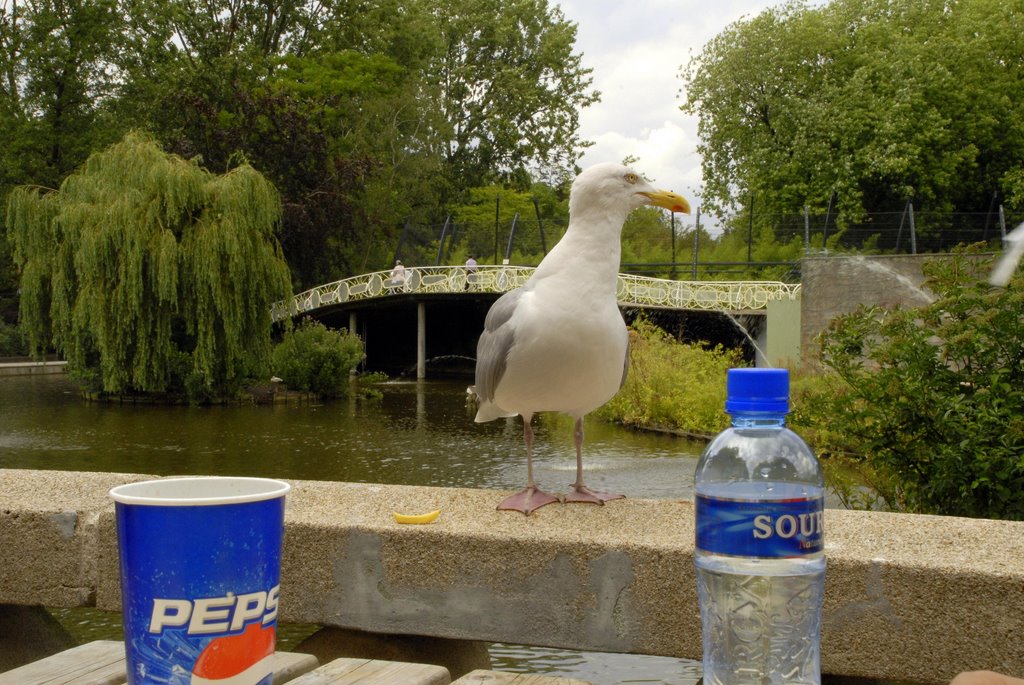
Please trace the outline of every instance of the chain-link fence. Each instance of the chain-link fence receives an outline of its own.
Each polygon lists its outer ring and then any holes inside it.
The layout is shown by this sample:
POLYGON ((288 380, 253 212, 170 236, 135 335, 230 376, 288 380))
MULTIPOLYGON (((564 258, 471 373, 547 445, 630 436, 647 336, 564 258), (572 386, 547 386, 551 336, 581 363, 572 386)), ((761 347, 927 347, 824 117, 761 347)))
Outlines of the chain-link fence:
MULTIPOLYGON (((672 260, 622 264, 623 273, 678 279, 740 278, 794 282, 800 280, 799 260, 758 261, 753 247, 766 227, 771 228, 777 243, 802 243, 805 254, 836 252, 891 254, 945 253, 962 244, 987 243, 993 251, 1001 249, 1004 237, 1024 218, 1024 213, 1013 217, 1001 205, 986 213, 916 211, 909 202, 902 211, 870 213, 860 222, 837 222, 835 214, 802 212, 790 214, 742 214, 725 220, 699 219, 702 232, 720 233, 724 225, 736 236, 748 241, 747 260, 717 261, 706 236, 694 242, 697 216, 678 217, 675 224, 676 236, 672 260)), ((517 216, 492 223, 465 223, 452 220, 433 224, 405 224, 394 255, 409 265, 437 266, 461 264, 471 255, 481 264, 513 264, 535 266, 564 233, 565 225, 533 217, 517 216)))
POLYGON ((988 212, 945 212, 915 211, 909 203, 902 211, 870 213, 861 221, 837 225, 834 215, 806 213, 755 217, 756 226, 767 223, 775 228, 775 234, 781 243, 797 237, 803 240, 807 249, 833 249, 890 254, 944 253, 959 245, 983 242, 991 245, 993 249, 999 249, 1006 235, 1024 216, 1010 216, 1001 205, 988 212))
POLYGON ((394 256, 410 265, 439 266, 463 263, 471 255, 480 263, 501 264, 505 260, 522 265, 536 265, 564 233, 565 226, 548 221, 516 216, 492 224, 459 222, 449 219, 442 223, 418 225, 407 223, 402 230, 394 256))

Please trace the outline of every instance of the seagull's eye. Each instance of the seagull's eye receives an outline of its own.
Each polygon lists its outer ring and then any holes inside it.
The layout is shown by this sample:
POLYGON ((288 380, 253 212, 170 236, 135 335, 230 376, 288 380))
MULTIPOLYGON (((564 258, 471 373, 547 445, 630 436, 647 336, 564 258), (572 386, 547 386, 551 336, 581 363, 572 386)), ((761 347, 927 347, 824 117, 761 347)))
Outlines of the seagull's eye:
POLYGON ((639 179, 637 175, 633 173, 628 173, 624 176, 624 180, 628 183, 632 185, 637 183, 639 179))

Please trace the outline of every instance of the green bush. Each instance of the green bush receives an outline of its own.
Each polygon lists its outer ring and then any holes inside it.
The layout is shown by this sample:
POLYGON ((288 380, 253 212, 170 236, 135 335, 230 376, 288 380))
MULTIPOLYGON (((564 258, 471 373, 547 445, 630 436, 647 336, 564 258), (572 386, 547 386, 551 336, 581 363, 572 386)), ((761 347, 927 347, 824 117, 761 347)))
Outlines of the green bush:
POLYGON ((886 470, 878 470, 860 454, 855 453, 844 422, 836 419, 833 413, 838 410, 835 399, 848 391, 843 380, 833 372, 819 373, 791 373, 791 411, 787 418, 787 425, 807 441, 821 461, 827 487, 838 496, 845 508, 874 510, 895 508, 891 503, 897 500, 898 487, 892 473, 886 470))
POLYGON ((364 358, 364 348, 360 339, 344 330, 333 330, 316 321, 306 320, 297 329, 287 332, 282 342, 274 348, 272 357, 274 373, 292 389, 316 393, 322 397, 342 397, 348 392, 350 374, 364 358))
POLYGON ((0 319, 0 357, 7 357, 24 356, 28 354, 28 347, 24 336, 20 328, 16 325, 10 324, 0 319))
POLYGON ((915 512, 1024 520, 1024 281, 1020 276, 1005 289, 989 287, 986 280, 991 264, 961 254, 953 260, 937 260, 925 266, 926 287, 938 296, 931 305, 917 309, 867 307, 836 320, 822 336, 822 360, 841 380, 834 392, 821 394, 810 422, 825 425, 846 443, 845 464, 860 468, 874 479, 872 486, 891 508, 915 512))
POLYGON ((677 430, 698 435, 711 435, 728 426, 728 418, 724 411, 727 369, 744 365, 740 350, 726 350, 720 347, 711 348, 679 342, 649 322, 640 320, 633 324, 630 335, 631 361, 626 383, 616 396, 597 412, 599 417, 629 425, 677 430))

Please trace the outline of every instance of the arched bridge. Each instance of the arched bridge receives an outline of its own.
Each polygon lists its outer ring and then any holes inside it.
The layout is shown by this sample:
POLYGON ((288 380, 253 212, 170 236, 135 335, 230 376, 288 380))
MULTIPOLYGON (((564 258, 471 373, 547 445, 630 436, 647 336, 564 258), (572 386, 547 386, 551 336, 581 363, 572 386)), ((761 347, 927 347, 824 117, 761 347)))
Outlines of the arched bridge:
MULTIPOLYGON (((482 265, 471 273, 461 266, 407 267, 403 278, 393 281, 390 270, 368 273, 317 286, 271 306, 274 321, 297 317, 313 317, 335 328, 345 327, 361 336, 366 346, 367 368, 403 374, 415 369, 417 377, 425 377, 428 360, 434 373, 471 371, 477 339, 490 305, 500 294, 525 284, 535 267, 482 265), (427 337, 428 303, 430 333, 427 337)), ((678 281, 619 274, 618 299, 628 321, 641 310, 663 310, 649 315, 662 326, 667 322, 684 339, 709 341, 729 345, 744 345, 755 351, 759 361, 771 364, 792 362, 799 354, 800 285, 765 281, 678 281)))
MULTIPOLYGON (((318 286, 298 294, 291 299, 275 303, 271 310, 275 321, 311 312, 319 308, 362 300, 414 294, 476 295, 480 293, 499 294, 523 285, 534 272, 534 267, 514 266, 479 266, 475 273, 469 273, 462 266, 407 267, 404 279, 392 281, 389 271, 379 271, 355 276, 318 286)), ((801 285, 766 281, 676 281, 624 274, 619 274, 618 297, 620 306, 690 310, 744 312, 766 310, 769 302, 799 300, 801 285)))

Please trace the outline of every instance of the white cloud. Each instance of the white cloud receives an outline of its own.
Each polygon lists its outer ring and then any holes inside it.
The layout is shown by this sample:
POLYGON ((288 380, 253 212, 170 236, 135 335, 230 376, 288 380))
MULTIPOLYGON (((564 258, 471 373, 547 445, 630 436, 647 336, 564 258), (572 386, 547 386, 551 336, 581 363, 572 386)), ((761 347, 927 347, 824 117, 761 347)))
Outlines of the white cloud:
POLYGON ((680 72, 692 55, 699 54, 705 43, 744 15, 753 16, 780 2, 768 0, 633 0, 629 2, 602 0, 564 0, 558 3, 567 19, 578 24, 577 51, 582 53, 584 66, 593 69, 594 88, 602 92, 602 101, 581 112, 580 137, 594 142, 581 159, 581 166, 633 157, 640 158, 635 167, 660 186, 685 194, 694 205, 699 204, 697 195, 702 185, 696 118, 680 112, 680 72))

